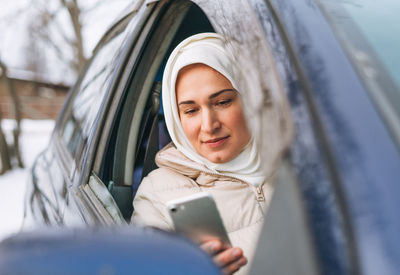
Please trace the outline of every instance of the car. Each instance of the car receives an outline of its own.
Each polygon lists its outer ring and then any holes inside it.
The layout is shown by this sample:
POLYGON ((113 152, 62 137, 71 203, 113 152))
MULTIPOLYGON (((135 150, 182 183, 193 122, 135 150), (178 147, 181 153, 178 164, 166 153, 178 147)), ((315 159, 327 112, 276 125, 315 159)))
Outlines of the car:
POLYGON ((168 55, 179 42, 190 35, 202 32, 217 32, 227 37, 227 44, 245 73, 241 82, 245 91, 244 102, 249 108, 249 122, 259 143, 266 171, 276 170, 275 188, 251 270, 252 274, 396 274, 400 271, 400 219, 398 214, 400 187, 400 91, 398 46, 400 42, 395 30, 395 3, 384 1, 377 6, 367 1, 290 0, 206 1, 202 0, 142 1, 134 2, 101 39, 85 69, 72 89, 58 118, 48 148, 38 156, 32 169, 26 200, 25 223, 27 228, 43 225, 72 228, 124 225, 129 223, 133 211, 132 202, 142 178, 155 168, 154 156, 169 140, 165 127, 160 99, 162 73, 168 55), (373 17, 380 11, 385 12, 381 22, 373 17))

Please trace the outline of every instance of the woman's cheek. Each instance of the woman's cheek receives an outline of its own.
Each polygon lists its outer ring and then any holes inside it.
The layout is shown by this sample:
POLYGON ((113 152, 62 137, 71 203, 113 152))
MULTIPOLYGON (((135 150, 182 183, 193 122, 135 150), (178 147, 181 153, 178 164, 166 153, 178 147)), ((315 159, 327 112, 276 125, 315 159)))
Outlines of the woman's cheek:
POLYGON ((196 125, 196 120, 193 118, 185 118, 180 120, 184 131, 190 142, 192 143, 195 135, 197 126, 196 125))
POLYGON ((246 127, 246 120, 243 113, 241 106, 235 106, 235 107, 231 109, 227 117, 229 117, 230 123, 232 125, 237 126, 242 125, 246 127))
POLYGON ((236 134, 240 139, 243 144, 247 144, 250 139, 251 136, 250 131, 247 124, 247 121, 243 112, 241 105, 239 106, 238 106, 234 109, 232 109, 232 112, 225 117, 229 118, 229 128, 236 133, 236 134))

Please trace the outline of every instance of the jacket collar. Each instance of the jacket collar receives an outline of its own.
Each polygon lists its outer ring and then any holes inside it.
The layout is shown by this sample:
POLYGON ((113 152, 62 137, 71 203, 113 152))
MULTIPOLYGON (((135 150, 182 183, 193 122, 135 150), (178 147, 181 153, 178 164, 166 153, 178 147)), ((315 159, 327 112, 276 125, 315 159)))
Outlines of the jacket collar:
POLYGON ((193 179, 200 185, 209 185, 218 180, 225 180, 242 182, 241 180, 226 176, 219 175, 215 173, 209 169, 204 165, 193 161, 189 159, 185 156, 178 150, 176 148, 172 142, 171 142, 158 152, 155 159, 156 164, 160 167, 167 168, 175 171, 185 176, 189 177, 193 179))

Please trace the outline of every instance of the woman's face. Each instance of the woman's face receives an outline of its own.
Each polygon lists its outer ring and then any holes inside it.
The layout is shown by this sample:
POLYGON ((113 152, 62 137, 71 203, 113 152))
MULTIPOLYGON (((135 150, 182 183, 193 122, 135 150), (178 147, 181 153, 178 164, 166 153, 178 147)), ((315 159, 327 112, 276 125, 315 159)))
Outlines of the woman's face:
POLYGON ((244 148, 249 142, 251 135, 246 123, 239 94, 234 90, 232 85, 228 79, 217 71, 207 65, 201 64, 194 64, 183 68, 179 73, 176 83, 176 94, 179 114, 183 129, 189 140, 197 152, 202 156, 214 163, 222 163, 227 162, 235 158, 244 148))

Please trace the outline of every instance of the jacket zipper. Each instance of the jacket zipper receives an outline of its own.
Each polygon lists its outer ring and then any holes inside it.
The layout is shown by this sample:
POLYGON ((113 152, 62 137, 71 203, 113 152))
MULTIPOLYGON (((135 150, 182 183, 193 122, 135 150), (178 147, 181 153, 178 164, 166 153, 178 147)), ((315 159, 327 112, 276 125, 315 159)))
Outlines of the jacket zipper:
POLYGON ((264 193, 262 187, 262 185, 258 186, 256 188, 256 199, 258 202, 262 202, 266 200, 265 199, 264 193))

